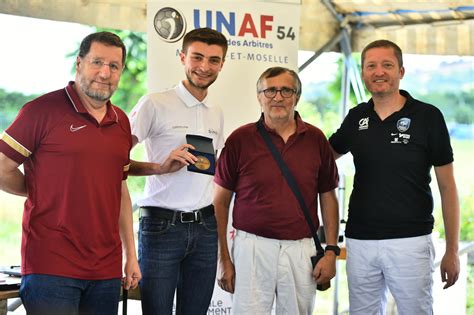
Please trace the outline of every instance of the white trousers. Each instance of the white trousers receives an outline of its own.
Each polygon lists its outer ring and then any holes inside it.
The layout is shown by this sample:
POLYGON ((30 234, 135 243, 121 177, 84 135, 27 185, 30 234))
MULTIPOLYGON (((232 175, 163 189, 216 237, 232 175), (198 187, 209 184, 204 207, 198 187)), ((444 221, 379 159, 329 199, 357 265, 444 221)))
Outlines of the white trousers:
POLYGON ((235 291, 233 297, 233 314, 258 315, 271 314, 275 296, 275 311, 276 315, 285 314, 293 315, 302 314, 312 314, 314 305, 316 290, 316 284, 312 278, 312 268, 310 258, 316 252, 313 239, 309 238, 298 240, 279 240, 266 238, 241 231, 237 231, 232 250, 233 259, 236 272, 235 285, 235 291))
POLYGON ((431 235, 397 239, 375 240, 362 240, 346 238, 347 258, 346 270, 348 279, 350 310, 350 315, 374 315, 385 314, 388 288, 394 297, 399 315, 414 315, 433 314, 432 306, 433 302, 432 293, 434 265, 435 253, 431 235))

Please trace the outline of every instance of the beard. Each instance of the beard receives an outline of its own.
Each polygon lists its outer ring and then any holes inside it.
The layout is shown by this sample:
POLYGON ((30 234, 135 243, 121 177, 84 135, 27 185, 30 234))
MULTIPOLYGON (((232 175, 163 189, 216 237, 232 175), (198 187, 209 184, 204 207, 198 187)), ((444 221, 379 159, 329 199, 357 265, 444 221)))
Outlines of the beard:
POLYGON ((89 81, 85 78, 81 76, 79 80, 79 85, 82 91, 89 97, 97 101, 108 101, 111 97, 112 95, 115 90, 110 84, 108 90, 105 90, 95 89, 91 87, 93 81, 89 81))

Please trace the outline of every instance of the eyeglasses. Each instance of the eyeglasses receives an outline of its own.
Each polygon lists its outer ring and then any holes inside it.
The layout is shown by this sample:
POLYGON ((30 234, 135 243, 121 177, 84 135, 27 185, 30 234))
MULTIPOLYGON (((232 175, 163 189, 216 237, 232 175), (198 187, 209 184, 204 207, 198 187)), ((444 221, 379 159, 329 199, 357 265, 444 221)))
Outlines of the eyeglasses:
POLYGON ((265 90, 260 90, 259 93, 263 93, 267 98, 274 98, 277 94, 277 92, 280 92, 280 95, 284 98, 289 98, 293 96, 296 92, 296 90, 294 89, 283 87, 285 88, 279 89, 273 88, 263 89, 265 90))
POLYGON ((98 70, 102 69, 103 66, 108 66, 111 72, 114 73, 119 72, 122 68, 119 64, 114 62, 110 63, 104 63, 102 60, 98 59, 90 59, 89 62, 91 66, 94 70, 98 70))

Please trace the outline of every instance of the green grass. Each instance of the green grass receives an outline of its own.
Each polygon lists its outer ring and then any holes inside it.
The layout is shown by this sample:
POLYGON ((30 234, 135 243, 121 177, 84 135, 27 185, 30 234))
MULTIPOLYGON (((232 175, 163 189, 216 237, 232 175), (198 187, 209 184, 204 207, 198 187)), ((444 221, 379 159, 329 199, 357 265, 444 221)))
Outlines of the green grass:
MULTIPOLYGON (((472 161, 474 150, 474 140, 454 140, 452 143, 454 154, 454 174, 457 186, 460 203, 461 219, 461 232, 460 239, 466 241, 474 241, 474 183, 472 179, 474 175, 474 168, 472 165, 472 161)), ((433 181, 431 186, 433 193, 435 204, 433 216, 435 217, 435 230, 439 232, 440 236, 444 238, 444 228, 443 223, 440 197, 434 173, 432 172, 433 181)))
MULTIPOLYGON (((146 177, 142 176, 129 176, 127 182, 127 183, 132 200, 132 202, 136 201, 142 194, 144 190, 145 181, 146 177)), ((146 161, 146 154, 144 145, 138 144, 131 150, 131 159, 138 161, 146 161)))
POLYGON ((467 290, 467 298, 466 296, 467 301, 466 310, 466 314, 474 314, 474 265, 470 264, 472 265, 468 265, 468 269, 467 290))
POLYGON ((23 205, 25 198, 8 194, 0 190, 0 265, 19 265, 20 263, 21 226, 22 215, 23 211, 23 205))
POLYGON ((474 191, 474 181, 473 183, 474 173, 473 161, 474 155, 474 140, 453 140, 452 145, 454 153, 454 169, 457 186, 460 197, 463 197, 470 194, 474 191))

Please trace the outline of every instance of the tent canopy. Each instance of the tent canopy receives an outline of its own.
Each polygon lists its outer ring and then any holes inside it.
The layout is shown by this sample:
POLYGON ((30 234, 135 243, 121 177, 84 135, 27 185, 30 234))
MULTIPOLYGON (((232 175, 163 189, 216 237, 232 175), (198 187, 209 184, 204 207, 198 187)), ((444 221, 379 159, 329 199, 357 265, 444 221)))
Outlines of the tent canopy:
MULTIPOLYGON (((325 47, 334 50, 341 50, 339 45, 328 45, 343 30, 349 34, 352 51, 360 51, 368 42, 382 38, 393 40, 407 53, 449 55, 474 55, 474 6, 472 0, 436 0, 432 1, 424 0, 417 1, 409 0, 359 0, 355 1, 343 0, 302 0, 300 35, 299 48, 303 50, 318 51, 325 47)), ((2 0, 0 4, 0 13, 61 21, 65 21, 116 29, 125 29, 146 32, 146 0, 83 0, 79 1, 57 0, 36 0, 32 1, 2 0)))

